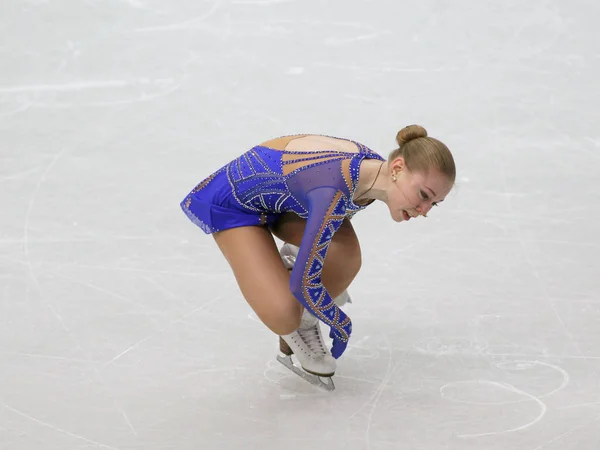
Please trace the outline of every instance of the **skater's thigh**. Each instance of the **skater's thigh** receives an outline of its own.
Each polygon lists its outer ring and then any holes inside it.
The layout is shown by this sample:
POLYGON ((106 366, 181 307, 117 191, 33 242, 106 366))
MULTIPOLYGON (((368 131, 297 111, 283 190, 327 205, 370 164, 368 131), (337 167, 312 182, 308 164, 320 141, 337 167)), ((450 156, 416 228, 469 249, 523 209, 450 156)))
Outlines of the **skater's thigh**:
POLYGON ((221 251, 229 263, 243 295, 260 319, 274 332, 279 335, 292 333, 298 327, 302 312, 302 306, 291 293, 289 285, 289 272, 284 266, 272 235, 267 228, 255 226, 245 226, 222 231, 214 234, 214 238, 221 251))
MULTIPOLYGON (((358 238, 352 225, 350 219, 344 219, 341 226, 334 235, 330 244, 327 255, 326 263, 334 260, 346 263, 354 262, 360 265, 361 256, 361 252, 358 238)), ((302 239, 306 224, 306 220, 293 213, 284 213, 279 220, 272 225, 271 231, 275 236, 283 241, 299 246, 302 239)))

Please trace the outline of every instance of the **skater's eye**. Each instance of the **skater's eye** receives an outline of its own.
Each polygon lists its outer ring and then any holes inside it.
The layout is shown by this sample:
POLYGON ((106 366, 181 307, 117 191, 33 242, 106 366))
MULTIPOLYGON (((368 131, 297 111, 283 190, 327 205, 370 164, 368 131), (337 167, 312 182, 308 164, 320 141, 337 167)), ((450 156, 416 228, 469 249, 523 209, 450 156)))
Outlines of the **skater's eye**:
MULTIPOLYGON (((425 191, 421 190, 420 189, 420 194, 423 200, 428 201, 430 197, 429 196, 425 191)), ((441 200, 437 202, 432 202, 432 206, 439 206, 439 202, 440 203, 444 200, 441 200)))

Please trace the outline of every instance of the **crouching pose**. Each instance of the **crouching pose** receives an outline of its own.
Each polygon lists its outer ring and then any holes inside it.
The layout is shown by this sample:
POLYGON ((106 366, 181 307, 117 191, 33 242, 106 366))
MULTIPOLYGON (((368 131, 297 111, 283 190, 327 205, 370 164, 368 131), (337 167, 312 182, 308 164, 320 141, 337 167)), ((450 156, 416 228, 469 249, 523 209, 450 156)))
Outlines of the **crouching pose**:
POLYGON ((296 135, 273 139, 253 147, 209 176, 192 190, 180 204, 188 217, 206 233, 211 234, 230 265, 244 297, 263 323, 280 337, 281 362, 312 383, 333 389, 330 377, 335 373, 336 361, 346 349, 352 330, 351 320, 341 308, 350 298, 346 290, 360 269, 361 259, 359 243, 349 218, 377 199, 387 204, 393 221, 400 222, 427 215, 431 208, 441 202, 454 186, 455 164, 451 153, 441 141, 427 136, 425 129, 415 124, 399 130, 396 138, 398 146, 386 159, 363 144, 350 140, 318 135, 296 135), (330 352, 321 335, 319 321, 327 326, 332 343, 330 352), (303 370, 299 370, 291 361, 292 352, 296 356, 303 370), (278 251, 274 235, 286 244, 278 251), (317 377, 328 377, 328 383, 323 383, 317 377))

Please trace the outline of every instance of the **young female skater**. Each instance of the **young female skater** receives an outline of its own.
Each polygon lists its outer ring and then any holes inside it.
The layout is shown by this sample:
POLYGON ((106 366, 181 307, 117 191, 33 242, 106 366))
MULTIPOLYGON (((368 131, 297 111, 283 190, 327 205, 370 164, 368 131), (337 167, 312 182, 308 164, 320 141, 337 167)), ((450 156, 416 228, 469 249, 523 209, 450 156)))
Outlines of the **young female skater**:
POLYGON ((398 148, 385 159, 364 145, 354 141, 318 135, 296 135, 274 139, 255 146, 211 175, 194 188, 180 205, 188 217, 206 233, 211 234, 230 265, 244 297, 264 324, 280 337, 280 349, 287 355, 295 353, 305 371, 320 376, 331 377, 335 371, 336 361, 346 348, 352 329, 350 318, 338 307, 348 300, 346 289, 359 271, 361 260, 359 243, 349 219, 375 200, 383 201, 388 207, 393 220, 399 222, 425 215, 451 191, 455 180, 455 164, 451 153, 442 142, 427 136, 426 129, 412 124, 397 133, 398 148), (328 325, 333 343, 330 354, 323 342, 318 320, 328 325), (279 253, 273 235, 286 243, 279 253))

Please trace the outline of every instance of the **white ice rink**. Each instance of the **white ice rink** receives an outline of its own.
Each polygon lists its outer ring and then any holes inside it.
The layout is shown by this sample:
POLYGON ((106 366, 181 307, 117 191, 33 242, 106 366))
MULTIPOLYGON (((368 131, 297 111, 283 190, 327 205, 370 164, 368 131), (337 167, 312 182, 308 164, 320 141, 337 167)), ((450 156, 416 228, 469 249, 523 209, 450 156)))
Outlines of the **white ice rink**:
POLYGON ((600 3, 590 0, 475 1, 330 0, 2 0, 0 10, 0 450, 255 450, 598 450, 600 446, 600 227, 600 3), (346 309, 355 325, 349 348, 339 361, 334 393, 316 389, 277 364, 277 338, 254 317, 212 239, 193 225, 179 209, 179 202, 200 179, 253 145, 276 136, 306 132, 352 137, 387 156, 399 127, 418 122, 453 149, 458 167, 458 187, 430 217, 398 225, 390 220, 384 204, 373 205, 353 220, 363 248, 363 269, 350 290, 355 302, 346 309))

